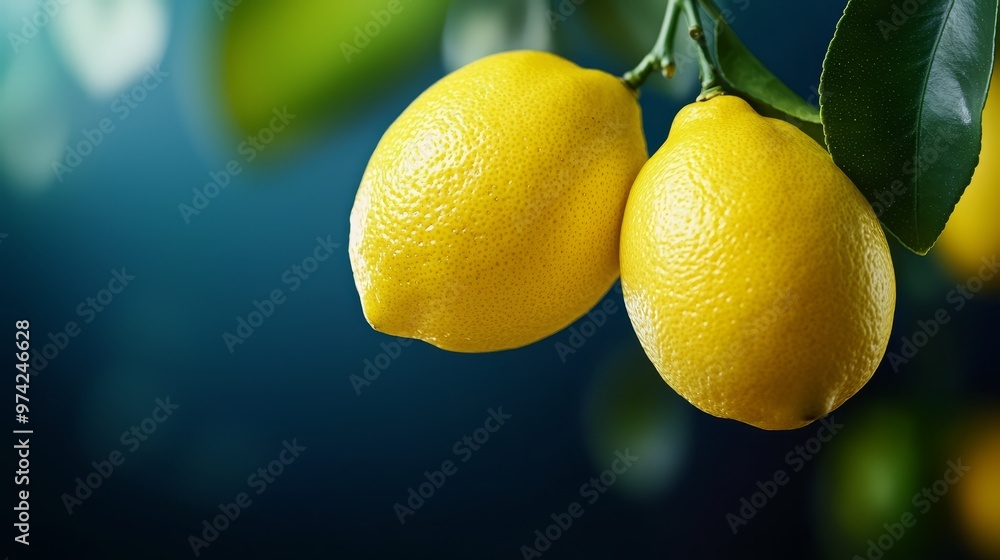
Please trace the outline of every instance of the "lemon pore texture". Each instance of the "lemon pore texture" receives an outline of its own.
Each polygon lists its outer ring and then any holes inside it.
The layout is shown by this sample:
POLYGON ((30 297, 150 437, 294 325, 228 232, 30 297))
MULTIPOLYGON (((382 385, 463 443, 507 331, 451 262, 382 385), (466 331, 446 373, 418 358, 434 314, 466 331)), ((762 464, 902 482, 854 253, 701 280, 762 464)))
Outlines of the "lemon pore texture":
POLYGON ((415 100, 384 134, 367 166, 351 213, 350 256, 356 284, 367 321, 380 332, 423 340, 446 350, 466 352, 495 351, 523 346, 555 333, 588 311, 614 283, 619 273, 619 234, 629 188, 648 156, 636 96, 620 79, 600 71, 583 69, 559 57, 542 52, 521 51, 489 56, 444 77, 415 100))
POLYGON ((759 116, 746 102, 734 96, 722 96, 684 107, 675 118, 667 141, 641 170, 629 197, 621 237, 621 276, 626 307, 641 344, 665 381, 686 399, 705 412, 767 429, 798 428, 834 410, 867 382, 883 356, 890 333, 895 302, 895 281, 886 238, 869 204, 822 147, 789 123, 759 116))

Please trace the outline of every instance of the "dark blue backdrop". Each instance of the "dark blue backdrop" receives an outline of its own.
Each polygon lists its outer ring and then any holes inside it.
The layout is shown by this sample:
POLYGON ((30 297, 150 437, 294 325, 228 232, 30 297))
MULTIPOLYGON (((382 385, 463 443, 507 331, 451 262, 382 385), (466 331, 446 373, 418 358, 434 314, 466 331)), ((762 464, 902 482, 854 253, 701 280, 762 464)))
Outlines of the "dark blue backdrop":
MULTIPOLYGON (((90 102, 56 59, 37 59, 51 66, 61 98, 51 111, 69 114, 69 143, 110 117, 116 128, 62 180, 29 189, 7 172, 0 182, 0 333, 13 340, 15 319, 30 319, 33 348, 42 353, 31 376, 31 548, 37 558, 185 558, 192 553, 191 534, 206 540, 200 556, 211 558, 524 558, 523 546, 541 546, 543 558, 681 558, 816 557, 839 537, 820 478, 841 439, 836 436, 794 473, 785 456, 817 435, 819 425, 775 434, 704 415, 676 396, 645 362, 617 292, 609 294, 617 311, 593 331, 575 352, 561 357, 555 344, 579 342, 570 330, 523 349, 488 355, 454 355, 417 342, 405 346, 370 329, 363 319, 347 255, 348 217, 365 163, 383 131, 414 97, 444 73, 439 63, 429 65, 300 150, 275 162, 244 162, 236 144, 216 142, 222 117, 197 110, 206 87, 192 68, 202 60, 188 43, 197 6, 170 6, 170 35, 160 68, 171 75, 122 121, 106 101, 90 102), (791 480, 734 535, 728 520, 779 468, 789 471, 791 480), (234 158, 243 170, 186 224, 178 208, 234 158), (283 291, 279 303, 232 352, 223 339, 277 288, 283 291), (616 464, 615 449, 639 456, 603 493, 582 486, 616 464), (293 282, 285 273, 313 254, 319 238, 339 245, 313 271, 293 282), (537 539, 575 503, 580 505, 570 527, 537 539), (240 515, 206 531, 204 522, 232 509, 241 502, 240 515), (428 499, 407 501, 429 478, 442 483, 428 499), (115 272, 134 276, 118 294, 104 293, 115 272), (369 363, 381 369, 374 381, 357 386, 350 377, 375 374, 369 363), (499 426, 485 420, 500 410, 510 416, 499 426), (80 330, 74 337, 60 335, 71 320, 80 330), (437 476, 445 460, 454 462, 453 474, 437 476), (404 505, 413 509, 401 525, 397 515, 404 505), (167 400, 177 409, 157 412, 167 400)), ((957 315, 945 334, 897 373, 884 364, 870 384, 834 415, 846 433, 864 431, 863 415, 889 401, 934 426, 996 391, 996 301, 985 296, 957 315)), ((752 2, 733 23, 745 42, 787 83, 806 98, 814 95, 824 53, 844 3, 752 2)), ((901 300, 890 350, 923 318, 941 306, 952 282, 931 258, 910 257, 894 241, 901 300)), ((635 62, 604 54, 580 18, 570 18, 563 54, 582 64, 621 73, 635 62)), ((653 150, 664 140, 679 103, 650 89, 642 98, 648 143, 653 150)), ((917 530, 943 527, 923 551, 930 556, 965 550, 951 530, 950 505, 917 530)), ((30 55, 6 53, 0 68, 4 92, 18 89, 13 67, 30 55)), ((931 482, 947 457, 928 452, 917 483, 931 482)), ((44 37, 24 48, 49 49, 44 37)), ((32 557, 13 544, 11 558, 32 557)))

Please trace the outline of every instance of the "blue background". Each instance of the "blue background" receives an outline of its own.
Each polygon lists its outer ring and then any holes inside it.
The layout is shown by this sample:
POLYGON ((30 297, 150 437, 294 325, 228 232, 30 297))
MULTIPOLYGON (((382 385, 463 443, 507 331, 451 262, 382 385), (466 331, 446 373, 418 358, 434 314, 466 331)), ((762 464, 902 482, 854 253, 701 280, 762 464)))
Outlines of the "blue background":
MULTIPOLYGON (((82 332, 31 378, 31 549, 36 558, 185 558, 192 552, 187 538, 244 490, 253 502, 201 555, 210 558, 517 558, 570 502, 581 501, 585 513, 542 554, 546 558, 667 558, 830 557, 840 538, 825 480, 843 436, 836 436, 734 536, 726 517, 779 469, 790 471, 785 455, 817 434, 819 424, 790 432, 766 432, 701 413, 673 393, 644 359, 617 292, 609 294, 617 309, 579 349, 562 361, 555 344, 569 342, 570 330, 522 349, 487 355, 453 355, 417 341, 402 347, 377 379, 357 392, 350 381, 396 341, 372 330, 364 321, 347 256, 348 217, 366 161, 385 129, 416 95, 447 72, 439 57, 429 60, 412 75, 337 119, 281 157, 252 163, 186 225, 177 208, 237 154, 223 115, 205 113, 214 86, 198 70, 211 55, 188 45, 215 15, 207 5, 168 4, 169 37, 160 68, 172 74, 122 121, 105 100, 89 97, 54 53, 48 28, 28 46, 55 75, 53 111, 66 115, 70 143, 107 116, 117 127, 64 181, 25 186, 12 173, 0 174, 0 312, 5 335, 12 338, 15 319, 30 319, 33 346, 39 349, 69 321, 79 322, 82 332), (615 449, 649 449, 656 467, 631 484, 628 471, 593 505, 580 498, 580 486, 612 465, 615 449), (457 461, 457 472, 402 525, 392 508, 446 460, 457 461), (276 288, 288 297, 232 354, 221 337, 276 288), (126 460, 69 515, 63 498, 116 448, 126 460), (283 272, 312 254, 319 236, 341 244, 294 293, 281 280, 283 272), (120 434, 143 421, 167 397, 180 407, 134 452, 126 452, 120 434), (99 292, 121 266, 136 279, 86 325, 76 307, 99 292), (500 406, 511 418, 463 463, 452 447, 500 406), (246 478, 278 457, 285 440, 307 448, 258 496, 246 478), (607 425, 630 413, 629 395, 645 401, 648 410, 622 429, 607 425)), ((915 494, 946 467, 949 423, 998 395, 996 368, 997 299, 985 294, 972 301, 923 352, 896 372, 885 362, 865 388, 834 415, 846 434, 862 431, 872 410, 891 409, 918 424, 922 463, 903 467, 917 473, 915 494)), ((805 98, 815 94, 824 53, 844 3, 788 1, 750 4, 732 24, 761 60, 805 98)), ((940 306, 954 283, 935 258, 910 256, 892 241, 901 293, 890 350, 940 306)), ((593 39, 585 17, 568 18, 557 51, 580 64, 620 74, 636 63, 593 39)), ((927 557, 968 555, 947 502, 912 529, 927 557)), ((682 101, 650 86, 641 98, 649 149, 660 146, 682 101)), ((5 49, 0 76, 9 75, 16 57, 5 49)), ((11 558, 34 557, 16 546, 11 558)))

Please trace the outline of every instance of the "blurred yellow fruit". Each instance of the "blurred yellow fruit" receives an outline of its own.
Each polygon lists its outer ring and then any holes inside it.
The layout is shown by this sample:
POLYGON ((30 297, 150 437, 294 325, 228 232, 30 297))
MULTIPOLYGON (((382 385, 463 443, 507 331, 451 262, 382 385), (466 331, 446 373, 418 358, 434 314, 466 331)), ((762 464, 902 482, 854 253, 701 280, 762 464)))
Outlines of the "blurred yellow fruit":
POLYGON ((982 558, 1000 559, 1000 418, 994 416, 986 419, 980 419, 968 429, 970 433, 967 437, 961 459, 970 469, 965 478, 957 487, 957 504, 964 534, 971 545, 982 558))
POLYGON ((797 128, 785 122, 761 117, 739 97, 722 96, 684 107, 676 116, 667 142, 642 169, 630 194, 621 235, 621 274, 626 306, 641 344, 665 381, 691 403, 708 413, 768 429, 795 429, 831 412, 865 384, 881 360, 888 341, 895 303, 895 279, 885 236, 870 206, 825 150, 797 128))
POLYGON ((639 107, 632 91, 620 79, 600 71, 583 69, 557 56, 540 52, 518 51, 489 56, 448 75, 417 98, 385 133, 365 171, 351 215, 350 258, 366 319, 377 331, 424 340, 443 349, 466 352, 495 351, 523 346, 559 331, 590 309, 617 279, 620 224, 631 184, 647 157, 639 107))
MULTIPOLYGON (((1000 148, 1000 72, 994 70, 991 88, 983 114, 983 133, 980 160, 971 182, 957 205, 937 243, 938 252, 956 275, 961 279, 977 275, 984 264, 983 259, 1000 258, 1000 220, 997 213, 1000 208, 1000 159, 996 156, 1000 148)), ((986 283, 1000 289, 1000 281, 986 283)))

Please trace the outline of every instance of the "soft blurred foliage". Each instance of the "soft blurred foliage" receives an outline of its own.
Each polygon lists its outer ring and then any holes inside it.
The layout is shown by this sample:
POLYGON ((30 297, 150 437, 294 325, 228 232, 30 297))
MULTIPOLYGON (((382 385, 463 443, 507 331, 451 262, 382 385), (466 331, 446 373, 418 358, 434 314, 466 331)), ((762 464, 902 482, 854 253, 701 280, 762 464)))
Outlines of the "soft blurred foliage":
MULTIPOLYGON (((403 348, 368 327, 361 312, 346 253, 349 211, 366 162, 384 130, 414 97, 449 70, 478 57, 510 48, 552 49, 581 65, 621 74, 636 64, 656 37, 665 0, 509 0, 330 0, 171 2, 164 0, 74 0, 41 17, 44 1, 6 0, 0 4, 0 31, 18 35, 0 49, 0 250, 3 323, 30 317, 33 343, 40 350, 74 320, 83 331, 33 372, 32 512, 43 558, 178 558, 192 553, 187 539, 247 485, 247 476, 277 457, 285 440, 295 438, 309 449, 201 554, 207 557, 330 558, 512 558, 579 495, 581 485, 611 466, 615 451, 629 448, 641 459, 544 552, 544 558, 832 558, 866 554, 867 544, 912 507, 912 496, 941 476, 949 460, 965 459, 972 469, 885 557, 997 558, 1000 469, 996 451, 1000 370, 996 356, 1000 290, 953 299, 957 285, 968 280, 945 269, 934 253, 921 259, 893 244, 900 298, 889 350, 906 360, 882 365, 866 387, 834 414, 845 427, 796 473, 787 468, 786 454, 815 435, 818 424, 792 432, 765 432, 700 413, 673 393, 644 358, 616 290, 608 295, 620 309, 569 355, 559 354, 570 330, 523 349, 488 355, 453 355, 417 342, 403 348), (102 460, 167 394, 182 407, 69 516, 61 499, 102 460), (392 508, 454 454, 453 447, 499 405, 512 416, 403 526, 392 508), (727 520, 778 469, 789 470, 791 480, 734 535, 727 520), (276 287, 288 298, 231 353, 222 339, 276 287), (340 251, 291 292, 282 274, 310 255, 318 236, 338 242, 340 251), (110 270, 125 266, 137 279, 87 323, 77 307, 107 285, 110 270), (285 107, 296 117, 250 160, 240 147, 272 124, 273 110, 285 107), (910 354, 906 345, 942 309, 949 317, 910 354), (349 380, 375 362, 388 365, 358 392, 349 380), (219 180, 231 161, 242 169, 219 180), (146 79, 159 66, 163 82, 146 79), (115 128, 97 135, 104 119, 115 128)), ((821 63, 844 2, 720 0, 741 40, 796 93, 815 102, 821 63)), ((653 151, 665 140, 674 113, 698 93, 694 59, 682 57, 673 82, 653 75, 641 98, 648 144, 653 151)))
POLYGON ((247 2, 225 17, 221 40, 221 66, 222 88, 226 105, 241 132, 251 135, 267 127, 275 107, 292 106, 309 128, 349 114, 359 100, 373 97, 396 81, 412 75, 412 70, 437 52, 437 45, 427 39, 440 33, 446 2, 434 1, 415 4, 411 1, 359 0, 348 2, 332 2, 321 0, 287 0, 282 2, 247 2))
POLYGON ((629 450, 641 459, 620 481, 621 491, 628 497, 637 501, 656 501, 677 482, 691 443, 688 414, 691 412, 680 397, 671 391, 663 391, 658 374, 637 345, 630 343, 611 351, 598 367, 590 386, 588 399, 584 406, 585 426, 594 466, 611 461, 617 451, 629 450))
MULTIPOLYGON (((828 558, 843 558, 864 554, 869 539, 876 538, 884 532, 883 523, 899 520, 900 515, 913 507, 910 502, 914 492, 924 484, 921 475, 923 443, 915 415, 889 403, 865 411, 829 452, 820 458, 820 474, 817 478, 819 526, 825 530, 828 558)), ((904 548, 910 557, 927 545, 919 537, 911 536, 895 548, 904 548)), ((926 531, 921 530, 914 535, 924 535, 926 531)))

